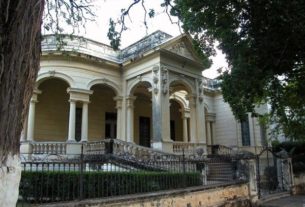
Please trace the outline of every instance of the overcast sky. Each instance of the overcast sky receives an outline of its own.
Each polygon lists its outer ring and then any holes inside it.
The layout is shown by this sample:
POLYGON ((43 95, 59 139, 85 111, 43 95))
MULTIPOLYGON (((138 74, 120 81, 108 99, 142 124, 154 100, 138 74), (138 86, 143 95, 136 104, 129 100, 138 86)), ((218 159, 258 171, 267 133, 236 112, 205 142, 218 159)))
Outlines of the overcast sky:
MULTIPOLYGON (((151 8, 155 10, 155 17, 151 19, 147 18, 148 28, 147 30, 143 23, 144 15, 144 11, 140 3, 133 7, 130 12, 130 18, 128 17, 126 18, 126 22, 128 30, 123 33, 122 37, 121 48, 123 48, 133 43, 151 33, 157 30, 163 31, 173 36, 176 36, 182 33, 177 24, 172 24, 168 16, 160 6, 162 0, 146 0, 145 3, 147 9, 151 8)), ((83 34, 79 34, 91 39, 108 44, 109 42, 107 35, 109 22, 109 18, 117 19, 120 15, 122 8, 126 8, 135 0, 95 0, 96 8, 96 16, 97 14, 96 22, 91 22, 86 25, 86 32, 83 34)), ((211 78, 215 78, 218 74, 216 70, 220 67, 227 67, 227 65, 223 54, 218 50, 218 55, 213 58, 213 64, 211 68, 204 71, 204 76, 211 78)), ((173 17, 172 18, 173 22, 178 20, 173 17)))

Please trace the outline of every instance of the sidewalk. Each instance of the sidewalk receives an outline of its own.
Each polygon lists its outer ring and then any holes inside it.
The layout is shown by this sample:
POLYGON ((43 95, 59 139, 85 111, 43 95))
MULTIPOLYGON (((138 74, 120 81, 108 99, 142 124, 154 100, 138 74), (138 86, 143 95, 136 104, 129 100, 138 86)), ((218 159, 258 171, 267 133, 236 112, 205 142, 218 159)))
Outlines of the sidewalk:
POLYGON ((305 195, 299 195, 297 196, 291 196, 278 199, 266 202, 261 204, 260 206, 263 207, 305 207, 305 195))

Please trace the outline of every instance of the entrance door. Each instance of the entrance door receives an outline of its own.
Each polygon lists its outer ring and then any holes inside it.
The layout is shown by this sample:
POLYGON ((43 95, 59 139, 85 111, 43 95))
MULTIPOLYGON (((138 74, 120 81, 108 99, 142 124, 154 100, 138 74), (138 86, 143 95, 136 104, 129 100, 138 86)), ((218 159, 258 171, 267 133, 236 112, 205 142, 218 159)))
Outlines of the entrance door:
POLYGON ((139 143, 141 146, 150 147, 150 118, 148 117, 139 117, 139 143))
POLYGON ((82 118, 82 108, 76 108, 76 113, 75 128, 75 140, 79 142, 81 139, 81 134, 82 118))
POLYGON ((116 138, 117 126, 117 114, 115 113, 106 112, 105 117, 105 136, 106 140, 108 137, 108 139, 110 138, 114 139, 116 138))

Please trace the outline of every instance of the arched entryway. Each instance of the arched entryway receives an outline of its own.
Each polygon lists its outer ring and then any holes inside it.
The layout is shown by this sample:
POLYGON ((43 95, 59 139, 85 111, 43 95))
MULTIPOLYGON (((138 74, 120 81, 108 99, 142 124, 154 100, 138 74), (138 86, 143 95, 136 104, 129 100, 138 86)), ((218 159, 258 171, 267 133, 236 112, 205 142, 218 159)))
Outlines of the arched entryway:
POLYGON ((184 111, 184 107, 176 99, 172 98, 171 100, 170 98, 170 132, 171 140, 181 142, 183 141, 183 125, 184 111))
POLYGON ((63 80, 56 78, 53 78, 42 81, 38 87, 39 90, 38 101, 35 105, 35 112, 34 137, 31 137, 36 141, 66 141, 68 136, 69 114, 69 94, 67 93, 68 83, 63 80))
MULTIPOLYGON (((133 126, 126 126, 133 129, 133 137, 133 142, 142 146, 149 147, 151 146, 152 130, 152 122, 153 124, 152 115, 152 108, 151 93, 149 90, 151 87, 150 83, 146 82, 141 82, 135 85, 131 91, 130 96, 127 100, 127 122, 132 119, 133 121, 133 126), (133 118, 130 117, 133 112, 133 118)), ((131 134, 132 132, 128 131, 131 134)))
POLYGON ((196 116, 194 98, 192 95, 194 91, 193 90, 190 84, 186 83, 185 81, 179 80, 175 80, 170 83, 171 101, 170 108, 170 125, 171 139, 174 141, 182 141, 187 142, 189 141, 196 142, 196 116))
POLYGON ((94 92, 90 97, 90 102, 88 112, 88 141, 98 141, 102 139, 109 138, 117 138, 117 123, 118 117, 115 98, 116 96, 116 91, 110 87, 106 85, 100 84, 96 84, 89 89, 94 92))

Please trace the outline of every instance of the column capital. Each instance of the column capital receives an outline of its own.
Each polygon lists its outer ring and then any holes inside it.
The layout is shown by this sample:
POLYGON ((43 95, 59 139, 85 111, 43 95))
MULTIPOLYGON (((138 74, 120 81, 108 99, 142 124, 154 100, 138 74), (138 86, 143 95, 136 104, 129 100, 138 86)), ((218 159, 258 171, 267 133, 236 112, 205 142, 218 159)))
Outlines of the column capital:
POLYGON ((34 89, 30 102, 35 103, 39 102, 38 101, 38 95, 42 93, 42 91, 37 89, 38 88, 34 89))
POLYGON ((77 101, 85 103, 85 102, 90 103, 90 95, 94 94, 92 90, 81 89, 77 88, 68 88, 67 91, 68 94, 70 94, 70 99, 68 100, 72 101, 76 101, 77 103, 77 101))
POLYGON ((189 106, 192 107, 190 106, 196 107, 196 103, 197 95, 195 94, 190 94, 185 96, 186 100, 190 101, 189 102, 189 106))
POLYGON ((127 96, 126 99, 127 103, 127 107, 129 108, 133 108, 134 102, 136 100, 136 96, 127 96))
POLYGON ((122 96, 116 96, 112 99, 115 101, 116 101, 116 108, 118 109, 122 108, 122 104, 123 98, 122 96))

